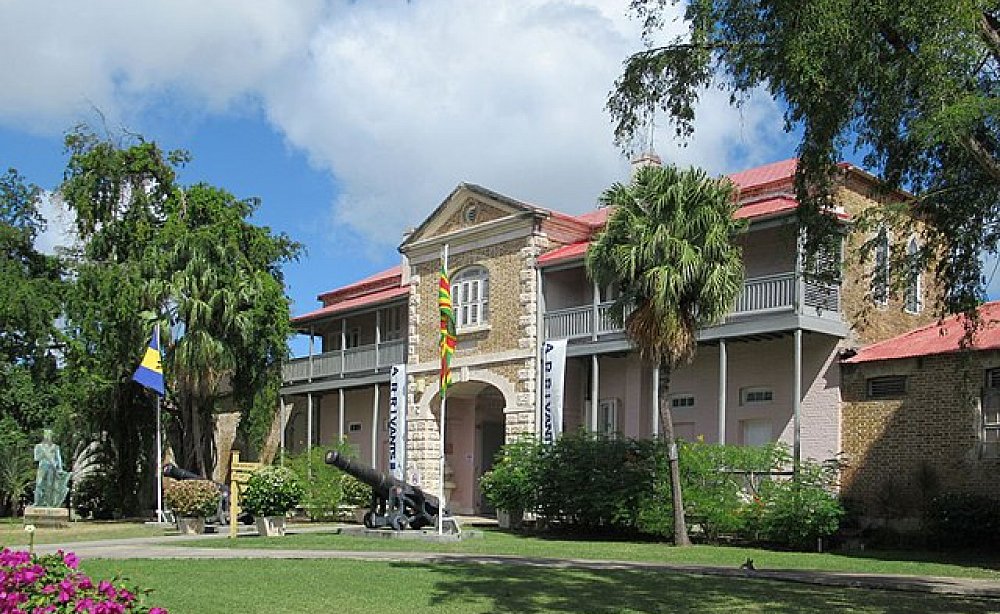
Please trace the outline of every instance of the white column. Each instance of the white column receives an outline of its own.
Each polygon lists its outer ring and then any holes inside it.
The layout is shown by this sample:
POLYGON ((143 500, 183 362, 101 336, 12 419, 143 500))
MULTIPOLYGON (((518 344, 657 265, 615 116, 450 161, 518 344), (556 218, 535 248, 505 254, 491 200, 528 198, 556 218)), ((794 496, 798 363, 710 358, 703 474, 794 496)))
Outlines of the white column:
POLYGON ((279 455, 280 465, 284 464, 286 441, 286 435, 285 431, 286 427, 286 422, 285 418, 286 412, 286 406, 283 397, 279 395, 279 455))
POLYGON ((308 381, 312 381, 314 374, 314 332, 312 327, 310 326, 309 332, 308 363, 308 381))
POLYGON ((339 434, 338 443, 343 441, 345 436, 345 389, 340 387, 338 397, 338 436, 339 434))
POLYGON ((652 434, 654 438, 659 437, 660 431, 659 400, 659 391, 660 369, 658 364, 652 369, 652 434))
POLYGON ((592 340, 596 341, 598 337, 599 301, 600 301, 600 290, 596 282, 593 283, 592 320, 592 340))
POLYGON ((802 329, 798 328, 794 330, 794 363, 793 402, 794 425, 793 442, 793 460, 796 473, 797 473, 801 460, 801 388, 802 366, 802 329))
POLYGON ((375 316, 376 314, 375 341, 375 356, 374 365, 375 363, 374 371, 377 372, 379 367, 381 366, 379 358, 380 335, 381 317, 382 309, 376 309, 375 316))
POLYGON ((727 388, 727 347, 725 339, 720 339, 719 350, 719 370, 718 393, 718 444, 726 444, 726 410, 727 388))
POLYGON ((346 349, 346 318, 341 318, 341 354, 340 373, 342 376, 345 371, 346 349))
POLYGON ((307 440, 306 444, 307 454, 311 453, 313 434, 313 396, 310 391, 307 395, 307 440))
POLYGON ((591 404, 590 427, 590 431, 596 433, 598 429, 599 397, 599 361, 597 353, 591 356, 592 375, 591 388, 591 404))
POLYGON ((371 466, 377 468, 378 466, 378 448, 379 422, 379 414, 378 410, 379 400, 379 384, 375 382, 374 387, 372 414, 371 457, 371 466))

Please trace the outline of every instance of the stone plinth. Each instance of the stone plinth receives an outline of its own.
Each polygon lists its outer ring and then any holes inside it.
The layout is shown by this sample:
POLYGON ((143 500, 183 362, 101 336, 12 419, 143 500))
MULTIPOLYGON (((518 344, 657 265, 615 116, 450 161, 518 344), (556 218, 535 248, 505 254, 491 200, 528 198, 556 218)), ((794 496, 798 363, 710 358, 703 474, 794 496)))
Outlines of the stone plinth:
POLYGON ((58 508, 46 507, 26 506, 24 513, 23 521, 25 525, 31 524, 37 527, 56 528, 66 528, 69 523, 69 512, 68 508, 58 508))

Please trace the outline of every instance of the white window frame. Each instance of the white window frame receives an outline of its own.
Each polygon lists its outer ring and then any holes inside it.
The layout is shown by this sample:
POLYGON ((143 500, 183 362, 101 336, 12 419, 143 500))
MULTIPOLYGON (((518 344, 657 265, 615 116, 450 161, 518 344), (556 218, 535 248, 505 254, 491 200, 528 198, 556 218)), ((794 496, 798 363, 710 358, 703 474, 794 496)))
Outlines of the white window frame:
POLYGON ((774 402, 774 392, 773 387, 767 386, 753 386, 749 387, 744 387, 740 389, 740 406, 750 406, 770 404, 774 402), (768 398, 755 399, 751 399, 750 396, 762 395, 768 398))
POLYGON ((682 410, 691 409, 695 407, 696 400, 694 394, 681 393, 670 395, 670 404, 672 410, 682 410))
POLYGON ((380 333, 381 340, 386 342, 399 340, 404 337, 405 319, 404 313, 405 305, 395 305, 383 309, 381 318, 382 324, 382 329, 380 333))
POLYGON ((451 290, 457 330, 470 329, 488 326, 489 320, 489 272, 484 266, 473 266, 462 270, 454 276, 451 282, 451 290))
POLYGON ((982 456, 986 458, 1000 458, 1000 369, 988 369, 984 371, 985 378, 982 397, 980 401, 980 410, 982 426, 980 436, 982 444, 982 456))
POLYGON ((891 237, 887 227, 881 227, 877 233, 874 257, 875 265, 872 282, 872 297, 876 305, 884 306, 888 304, 891 280, 890 281, 891 237))
POLYGON ((904 298, 904 309, 907 313, 916 314, 922 312, 922 274, 920 270, 914 262, 919 250, 919 246, 915 237, 911 237, 907 245, 907 262, 908 270, 907 281, 904 298))
POLYGON ((598 433, 610 437, 614 437, 618 431, 618 416, 619 400, 615 398, 600 399, 598 406, 598 412, 597 419, 598 433))

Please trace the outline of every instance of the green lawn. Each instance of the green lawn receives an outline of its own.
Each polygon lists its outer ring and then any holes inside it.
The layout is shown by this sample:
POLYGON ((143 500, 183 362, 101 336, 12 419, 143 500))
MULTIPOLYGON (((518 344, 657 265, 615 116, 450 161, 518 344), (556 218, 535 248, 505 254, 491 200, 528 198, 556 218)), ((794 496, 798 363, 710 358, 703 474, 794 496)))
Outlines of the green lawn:
MULTIPOLYGON (((35 544, 71 542, 140 537, 151 537, 167 535, 175 531, 159 527, 147 526, 140 522, 89 521, 70 523, 70 527, 61 529, 38 527, 35 533, 35 544)), ((18 518, 0 518, 0 546, 22 546, 28 544, 28 535, 23 529, 22 519, 18 518)))
POLYGON ((831 588, 752 579, 705 577, 676 573, 634 570, 608 570, 596 571, 538 568, 492 564, 437 563, 433 564, 369 562, 337 560, 169 560, 86 561, 82 569, 97 578, 121 574, 142 586, 153 589, 147 603, 164 606, 174 614, 229 612, 254 613, 320 613, 426 612, 468 614, 479 612, 523 613, 542 612, 706 612, 831 613, 994 612, 1000 610, 999 602, 950 598, 937 595, 831 588))
POLYGON ((214 540, 199 542, 199 547, 240 548, 310 549, 357 551, 415 551, 484 554, 504 554, 544 558, 568 558, 697 564, 735 568, 748 558, 753 558, 757 569, 805 569, 849 572, 982 578, 1000 580, 1000 553, 970 554, 966 553, 894 552, 869 551, 849 554, 783 552, 751 548, 720 546, 695 546, 691 548, 675 548, 662 543, 619 541, 590 541, 530 536, 486 529, 482 539, 471 539, 453 543, 443 543, 396 539, 378 539, 340 535, 331 533, 307 533, 275 538, 243 536, 235 540, 214 540))

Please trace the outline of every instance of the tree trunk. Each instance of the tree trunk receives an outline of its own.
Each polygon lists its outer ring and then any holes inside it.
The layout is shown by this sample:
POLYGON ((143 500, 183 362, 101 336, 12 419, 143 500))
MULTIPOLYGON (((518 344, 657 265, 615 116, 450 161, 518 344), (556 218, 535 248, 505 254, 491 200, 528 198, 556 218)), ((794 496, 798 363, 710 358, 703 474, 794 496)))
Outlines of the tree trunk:
POLYGON ((660 366, 659 393, 658 403, 662 426, 668 447, 674 526, 674 542, 676 546, 691 546, 687 530, 679 469, 679 461, 672 419, 672 413, 668 396, 671 371, 669 366, 664 360, 660 366))

